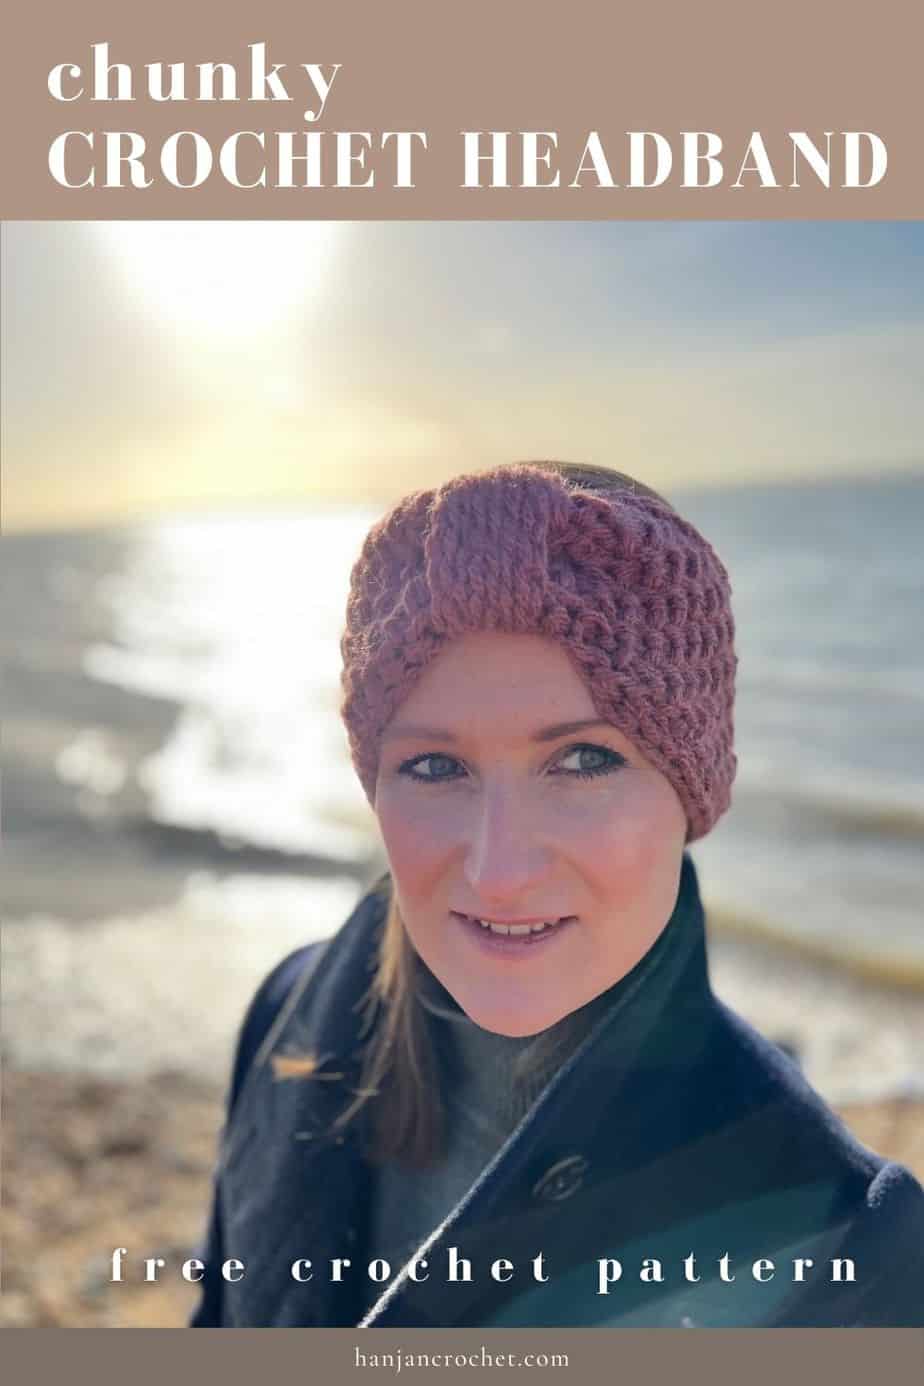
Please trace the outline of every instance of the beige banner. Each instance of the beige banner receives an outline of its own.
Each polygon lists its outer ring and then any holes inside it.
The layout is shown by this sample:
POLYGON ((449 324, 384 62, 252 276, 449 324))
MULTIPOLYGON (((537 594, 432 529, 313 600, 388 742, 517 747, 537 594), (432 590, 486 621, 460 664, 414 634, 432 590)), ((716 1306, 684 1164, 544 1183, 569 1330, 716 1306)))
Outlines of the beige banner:
POLYGON ((453 8, 415 0, 305 7, 272 1, 255 8, 165 1, 149 8, 99 0, 68 6, 39 0, 18 10, 5 42, 3 216, 26 219, 560 219, 919 218, 924 210, 920 152, 920 7, 890 0, 873 7, 783 0, 764 11, 721 0, 631 9, 578 0, 563 6, 544 0, 475 0, 453 8))
POLYGON ((680 1382, 705 1386, 728 1380, 746 1381, 749 1386, 778 1386, 779 1380, 836 1381, 839 1386, 918 1386, 924 1361, 924 1336, 916 1330, 868 1330, 861 1334, 824 1330, 707 1330, 694 1333, 630 1330, 578 1330, 390 1330, 314 1329, 306 1346, 306 1330, 284 1330, 269 1334, 259 1330, 139 1330, 126 1334, 95 1330, 62 1330, 52 1334, 26 1329, 6 1332, 3 1348, 7 1380, 132 1381, 134 1386, 158 1385, 173 1373, 183 1380, 198 1372, 226 1383, 313 1378, 334 1382, 382 1382, 407 1376, 437 1380, 445 1373, 502 1380, 509 1370, 521 1379, 606 1386, 629 1377, 657 1383, 680 1382))

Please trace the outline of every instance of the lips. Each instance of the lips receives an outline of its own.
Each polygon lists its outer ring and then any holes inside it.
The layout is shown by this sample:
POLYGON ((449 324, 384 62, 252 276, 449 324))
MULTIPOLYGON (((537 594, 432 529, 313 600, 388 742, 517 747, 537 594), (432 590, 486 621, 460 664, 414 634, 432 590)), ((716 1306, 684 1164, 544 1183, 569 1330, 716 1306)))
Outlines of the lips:
POLYGON ((471 916, 463 916, 467 921, 495 934, 503 936, 520 937, 543 932, 549 929, 557 927, 563 921, 563 917, 540 920, 531 920, 503 921, 471 916))
POLYGON ((454 910, 450 912, 461 919, 482 919, 489 922, 507 925, 514 925, 542 923, 547 922, 560 922, 565 919, 573 918, 575 916, 555 916, 551 914, 531 916, 497 917, 486 915, 479 915, 454 910))
POLYGON ((496 925, 493 929, 475 917, 453 911, 452 915, 464 928, 466 933, 479 945, 490 953, 510 956, 529 953, 563 934, 576 920, 576 916, 563 916, 554 920, 514 921, 491 921, 496 925))

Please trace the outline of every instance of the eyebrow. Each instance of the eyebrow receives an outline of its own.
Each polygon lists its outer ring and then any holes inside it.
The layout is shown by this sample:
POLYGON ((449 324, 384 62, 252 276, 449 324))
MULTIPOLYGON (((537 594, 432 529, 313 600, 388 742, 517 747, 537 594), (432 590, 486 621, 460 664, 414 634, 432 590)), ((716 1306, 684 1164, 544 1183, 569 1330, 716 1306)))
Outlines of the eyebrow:
MULTIPOLYGON (((387 729, 383 734, 382 741, 404 738, 416 738, 455 744, 460 739, 449 730, 412 724, 398 724, 387 729)), ((603 727, 613 730, 613 725, 600 718, 591 718, 564 722, 542 728, 532 734, 531 740, 538 743, 550 741, 593 727, 603 727)))

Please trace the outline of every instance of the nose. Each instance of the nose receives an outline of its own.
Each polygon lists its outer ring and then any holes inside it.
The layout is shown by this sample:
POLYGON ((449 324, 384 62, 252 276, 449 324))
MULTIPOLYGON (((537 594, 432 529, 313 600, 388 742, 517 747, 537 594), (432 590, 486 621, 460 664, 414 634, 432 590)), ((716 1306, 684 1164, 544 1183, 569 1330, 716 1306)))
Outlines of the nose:
POLYGON ((464 875, 472 897, 486 911, 489 906, 501 913, 507 908, 512 913, 527 913, 541 904, 539 894, 552 867, 552 852, 537 831, 522 797, 512 783, 496 781, 484 790, 473 810, 465 848, 464 875))

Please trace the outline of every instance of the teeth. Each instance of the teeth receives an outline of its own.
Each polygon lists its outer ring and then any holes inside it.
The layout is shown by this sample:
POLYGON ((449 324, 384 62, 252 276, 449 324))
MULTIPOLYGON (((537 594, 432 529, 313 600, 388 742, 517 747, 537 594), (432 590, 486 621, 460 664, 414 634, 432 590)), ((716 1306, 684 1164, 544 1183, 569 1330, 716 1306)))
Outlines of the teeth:
POLYGON ((479 924, 484 929, 502 935, 508 935, 521 936, 540 932, 547 928, 554 927, 558 921, 548 921, 530 925, 505 925, 482 920, 476 919, 472 921, 479 924))

